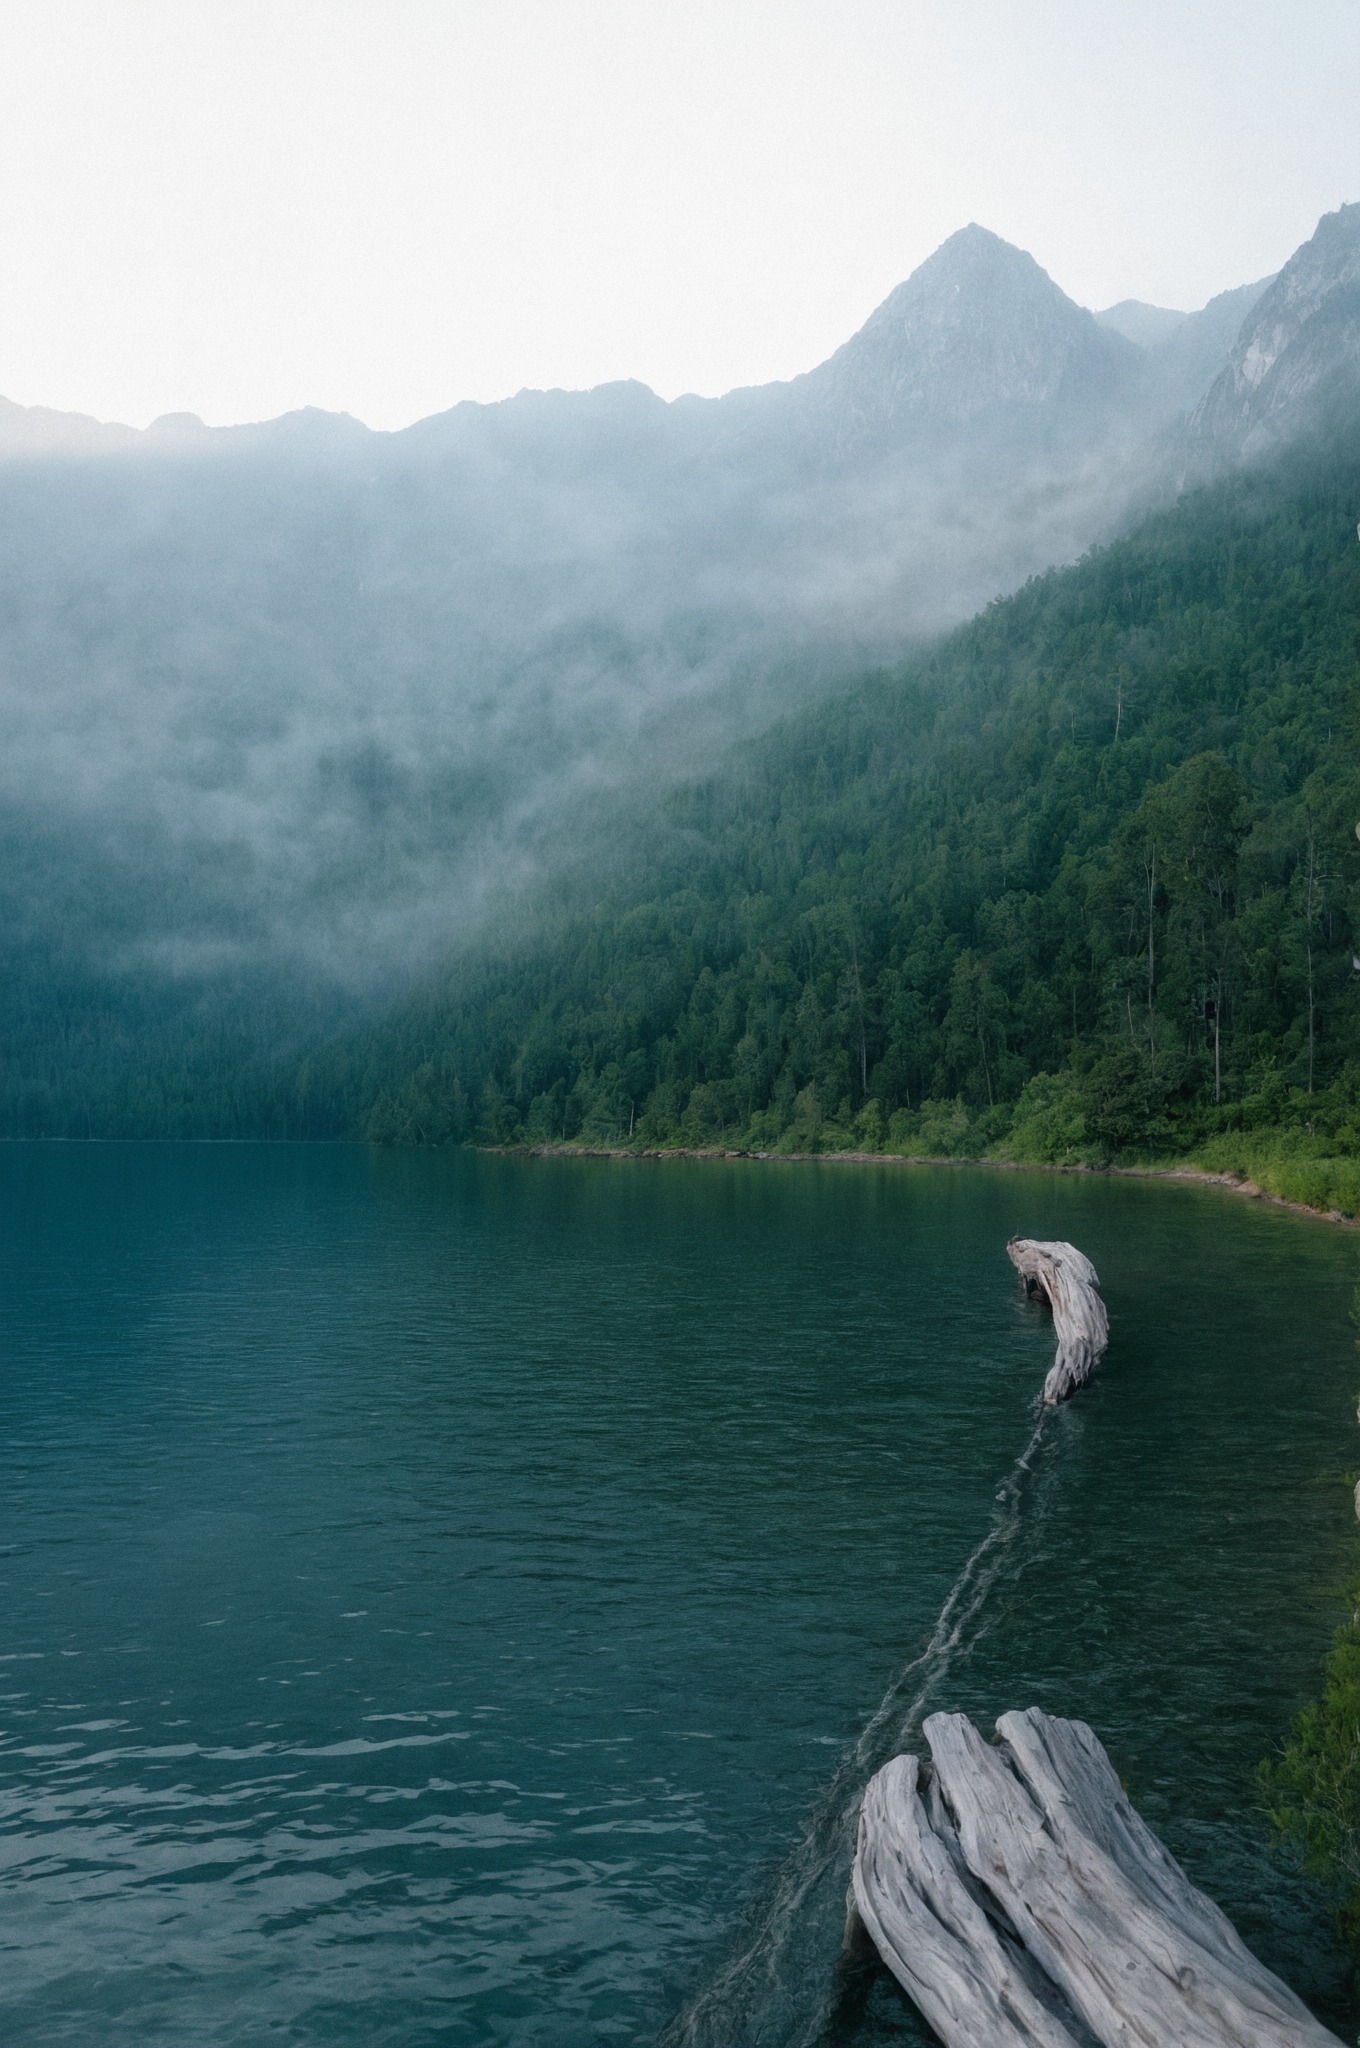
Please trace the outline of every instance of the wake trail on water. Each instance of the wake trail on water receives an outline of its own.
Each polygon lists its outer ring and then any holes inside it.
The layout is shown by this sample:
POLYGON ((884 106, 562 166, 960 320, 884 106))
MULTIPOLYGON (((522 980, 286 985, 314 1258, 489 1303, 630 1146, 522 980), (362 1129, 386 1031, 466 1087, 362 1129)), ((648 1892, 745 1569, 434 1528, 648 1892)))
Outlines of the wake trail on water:
POLYGON ((988 1597, 1005 1569, 1022 1526, 1022 1510, 1050 1409, 1040 1408, 1030 1439, 997 1492, 991 1527, 969 1557, 946 1598, 925 1647, 898 1672, 875 1713, 840 1762, 794 1846, 747 1917, 738 1947, 664 2028, 656 2048, 755 2048, 813 2048, 822 2038, 836 2002, 835 1971, 828 1959, 828 1934, 843 1922, 845 1889, 863 1789, 868 1779, 918 1732, 926 1707, 958 1654, 971 1648, 986 1630, 988 1597))

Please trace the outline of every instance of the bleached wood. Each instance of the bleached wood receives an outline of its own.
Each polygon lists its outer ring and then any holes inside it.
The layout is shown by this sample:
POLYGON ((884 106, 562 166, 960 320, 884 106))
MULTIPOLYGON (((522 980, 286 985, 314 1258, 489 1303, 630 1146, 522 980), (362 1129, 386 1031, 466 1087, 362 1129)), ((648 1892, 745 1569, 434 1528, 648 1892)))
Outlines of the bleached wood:
POLYGON ((1031 1292, 1040 1290, 1051 1305, 1057 1339, 1056 1355, 1043 1387, 1043 1400, 1051 1406, 1066 1399, 1089 1380, 1092 1370, 1108 1346, 1108 1316, 1099 1291, 1099 1278, 1092 1263, 1075 1246, 1063 1241, 1042 1241, 1013 1237, 1006 1246, 1009 1258, 1031 1292))
MULTIPOLYGON (((1164 1868, 1157 1883, 1136 1883, 1075 1819, 1080 1799, 1050 1808, 1022 1778, 1020 1761, 1010 1750, 991 1748, 963 1715, 936 1715, 925 1723, 925 1733, 965 1859, 1027 1948, 1104 2044, 1189 2048, 1336 2048, 1332 2038, 1261 1965, 1246 1976, 1225 1956, 1218 1916, 1167 1910, 1169 1883, 1164 1868)), ((1024 1742, 1025 1755, 1033 1762, 1038 1744, 1024 1742)))
POLYGON ((872 1779, 864 1797, 852 1883, 854 1902, 864 1927, 881 1956, 947 2048, 978 2048, 983 2042, 999 2048, 1076 2048, 1077 2038, 1037 1997, 1013 1943, 1006 1946, 968 1886, 941 1837, 932 1829, 919 1794, 917 1757, 900 1755, 872 1779))
POLYGON ((862 1811, 852 1896, 879 1953, 949 2048, 1012 2048, 1016 2042, 1104 2044, 1104 2048, 1338 2048, 1296 1996, 1246 1948, 1224 1914, 1196 1888, 1128 1803, 1103 1747, 1088 1726, 1030 1711, 1002 1717, 1000 1747, 989 1746, 965 1716, 937 1714, 924 1724, 932 1762, 898 1757, 869 1783, 862 1811))
POLYGON ((1129 1882, 1244 1983, 1254 1984, 1283 2010, 1315 2026, 1303 2002, 1248 1949, 1225 1914, 1197 1888, 1129 1802, 1102 1744, 1087 1724, 1030 1710, 1005 1714, 996 1723, 1006 1754, 1044 1813, 1047 1825, 1061 1844, 1083 1834, 1111 1859, 1129 1882))

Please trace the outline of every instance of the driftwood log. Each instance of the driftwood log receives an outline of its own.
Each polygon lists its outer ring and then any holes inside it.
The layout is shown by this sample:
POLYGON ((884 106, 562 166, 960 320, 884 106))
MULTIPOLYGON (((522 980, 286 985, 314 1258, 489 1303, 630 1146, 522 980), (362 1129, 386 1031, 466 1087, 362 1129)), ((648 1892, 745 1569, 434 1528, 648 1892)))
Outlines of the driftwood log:
POLYGON ((1293 1993, 1246 1948, 1223 1913, 1197 1889, 1131 1807, 1101 1744, 1088 1726, 1030 1710, 1001 1717, 999 1746, 989 1745, 963 1715, 934 1714, 923 1726, 932 1758, 896 1757, 871 1780, 864 1797, 852 1884, 852 1913, 947 2048, 1327 2048, 1338 2045, 1293 1993))
POLYGON ((1030 1293, 1041 1292, 1051 1305, 1057 1339, 1056 1355, 1045 1382, 1042 1399, 1049 1405, 1064 1401, 1089 1380, 1093 1368, 1108 1346, 1108 1316, 1099 1291, 1099 1278, 1091 1262, 1071 1244, 1060 1241, 1041 1241, 1012 1237, 1007 1244, 1008 1255, 1030 1293))

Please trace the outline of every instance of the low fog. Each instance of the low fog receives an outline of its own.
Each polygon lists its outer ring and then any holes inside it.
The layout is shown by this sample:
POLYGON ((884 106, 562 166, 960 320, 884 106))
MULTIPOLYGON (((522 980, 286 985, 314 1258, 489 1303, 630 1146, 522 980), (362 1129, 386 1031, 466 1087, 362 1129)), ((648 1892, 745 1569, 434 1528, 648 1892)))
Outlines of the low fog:
POLYGON ((313 1006, 380 999, 429 966, 521 882, 569 850, 574 808, 601 789, 645 793, 849 673, 892 658, 1048 566, 1072 558, 1173 486, 1182 422, 1213 381, 1262 286, 1247 287, 1189 318, 1118 308, 1099 319, 1074 305, 1027 256, 974 227, 950 239, 827 364, 789 384, 666 404, 638 384, 464 406, 389 436, 340 416, 306 412, 260 427, 211 431, 181 416, 141 433, 10 407, 0 413, 0 811, 12 1004, 78 1008, 127 977, 175 992, 282 985, 313 1006))

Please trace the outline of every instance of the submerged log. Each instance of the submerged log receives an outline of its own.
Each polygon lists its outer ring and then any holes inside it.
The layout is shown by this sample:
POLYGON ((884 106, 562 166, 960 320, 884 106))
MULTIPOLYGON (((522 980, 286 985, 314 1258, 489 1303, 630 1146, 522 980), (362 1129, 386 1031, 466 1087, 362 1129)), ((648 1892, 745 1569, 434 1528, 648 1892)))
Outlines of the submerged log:
POLYGON ((1071 1244, 1061 1241, 1040 1241, 1014 1237, 1007 1244, 1007 1254, 1030 1292, 1042 1292, 1052 1308, 1058 1347, 1043 1390, 1044 1403, 1052 1405, 1067 1399, 1089 1380, 1093 1368, 1108 1346, 1108 1316, 1099 1291, 1099 1278, 1091 1262, 1071 1244))
POLYGON ((1338 2048, 1294 1994, 1248 1950, 1221 1911, 1197 1889, 1129 1804, 1099 1740, 1088 1726, 1031 1710, 1001 1717, 999 1746, 988 1745, 964 1715, 936 1714, 924 1723, 932 1762, 899 1756, 872 1779, 864 1797, 852 1888, 855 1908, 880 1955, 948 2048, 1013 2048, 1022 2043, 1051 2048, 1095 2042, 1113 2048, 1338 2048))

